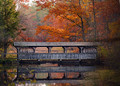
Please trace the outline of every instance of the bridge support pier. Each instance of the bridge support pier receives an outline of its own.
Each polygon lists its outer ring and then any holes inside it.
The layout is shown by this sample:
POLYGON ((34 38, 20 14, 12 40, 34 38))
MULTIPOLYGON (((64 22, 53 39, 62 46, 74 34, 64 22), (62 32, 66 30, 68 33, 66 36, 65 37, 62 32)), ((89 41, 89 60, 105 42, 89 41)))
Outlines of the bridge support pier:
POLYGON ((64 51, 64 53, 67 53, 67 47, 62 47, 64 51))
POLYGON ((35 51, 36 47, 30 47, 33 49, 33 53, 35 53, 35 51))
POLYGON ((15 47, 17 50, 17 61, 19 65, 19 58, 20 48, 19 47, 15 47))
POLYGON ((47 79, 49 80, 51 77, 51 73, 48 72, 48 76, 47 79))
POLYGON ((65 74, 65 79, 69 77, 66 76, 68 76, 67 71, 65 74))
POLYGON ((83 53, 83 51, 84 47, 78 47, 79 49, 79 53, 83 53))
POLYGON ((51 53, 52 49, 51 51, 52 47, 47 47, 48 49, 48 53, 51 53))

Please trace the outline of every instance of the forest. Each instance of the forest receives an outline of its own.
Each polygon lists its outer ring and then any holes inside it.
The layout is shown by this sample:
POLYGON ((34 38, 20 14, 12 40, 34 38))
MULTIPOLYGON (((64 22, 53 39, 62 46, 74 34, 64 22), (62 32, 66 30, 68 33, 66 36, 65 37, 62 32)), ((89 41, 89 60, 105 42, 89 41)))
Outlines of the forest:
POLYGON ((105 66, 102 71, 97 71, 99 74, 101 83, 100 82, 98 86, 119 86, 120 84, 120 62, 119 57, 120 59, 120 52, 119 54, 120 48, 120 0, 0 0, 0 63, 4 63, 6 61, 11 62, 14 60, 9 58, 14 58, 17 56, 15 55, 7 55, 7 53, 16 53, 16 49, 13 46, 13 42, 98 42, 102 43, 103 46, 99 46, 98 51, 98 52, 100 56, 101 65, 105 66), (100 74, 104 73, 105 74, 101 75, 100 74))

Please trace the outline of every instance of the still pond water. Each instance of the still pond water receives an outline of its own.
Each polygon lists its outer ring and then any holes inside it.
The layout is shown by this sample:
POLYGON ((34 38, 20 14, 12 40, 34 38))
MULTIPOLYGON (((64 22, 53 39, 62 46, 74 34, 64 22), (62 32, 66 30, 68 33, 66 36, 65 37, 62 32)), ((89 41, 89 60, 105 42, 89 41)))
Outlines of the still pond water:
POLYGON ((49 63, 42 63, 44 64, 40 64, 34 65, 36 64, 29 65, 31 64, 23 65, 17 65, 12 66, 8 65, 6 66, 0 65, 0 86, 110 86, 104 81, 110 79, 111 80, 113 72, 102 67, 86 65, 82 65, 78 64, 79 65, 73 65, 73 63, 69 63, 69 65, 65 63, 66 64, 49 63))

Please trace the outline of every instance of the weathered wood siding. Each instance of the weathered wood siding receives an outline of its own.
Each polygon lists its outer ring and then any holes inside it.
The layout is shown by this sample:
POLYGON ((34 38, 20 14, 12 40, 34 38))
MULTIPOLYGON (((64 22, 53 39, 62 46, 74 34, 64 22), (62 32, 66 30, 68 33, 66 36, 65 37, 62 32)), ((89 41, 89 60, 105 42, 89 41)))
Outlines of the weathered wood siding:
POLYGON ((14 42, 14 45, 17 49, 17 59, 62 59, 60 60, 65 59, 96 59, 97 53, 97 46, 101 44, 97 42, 14 42), (47 47, 48 49, 48 53, 35 53, 36 46, 37 47, 47 47), (51 53, 52 46, 53 47, 62 47, 64 52, 65 53, 51 53), (78 47, 79 51, 79 53, 67 53, 67 47, 78 47))
POLYGON ((87 53, 40 53, 42 54, 38 53, 20 53, 18 57, 18 59, 81 59, 79 60, 84 59, 96 59, 96 53, 89 53, 91 54, 87 53))

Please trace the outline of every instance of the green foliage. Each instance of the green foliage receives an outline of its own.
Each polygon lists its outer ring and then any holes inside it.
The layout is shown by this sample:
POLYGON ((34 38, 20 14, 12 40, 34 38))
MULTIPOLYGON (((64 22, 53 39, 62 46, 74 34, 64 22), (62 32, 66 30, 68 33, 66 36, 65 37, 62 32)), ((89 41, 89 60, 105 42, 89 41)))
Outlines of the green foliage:
POLYGON ((0 47, 4 49, 4 53, 3 51, 4 55, 1 57, 4 57, 5 59, 6 55, 8 46, 11 44, 16 37, 17 33, 18 35, 17 31, 18 33, 19 21, 18 14, 20 14, 16 11, 16 7, 14 1, 15 0, 0 0, 0 47))
POLYGON ((117 71, 106 69, 102 69, 104 70, 98 70, 96 71, 97 75, 98 79, 97 77, 98 80, 96 81, 99 82, 95 85, 98 86, 119 86, 120 84, 119 85, 120 79, 120 75, 119 74, 120 72, 115 72, 117 71))
POLYGON ((13 83, 8 84, 8 86, 15 86, 15 83, 11 82, 13 83))
POLYGON ((16 59, 10 59, 6 58, 8 59, 0 59, 0 64, 10 64, 8 65, 15 63, 16 63, 16 59))
POLYGON ((104 61, 105 69, 95 71, 97 72, 97 76, 98 78, 97 77, 98 80, 96 81, 101 83, 96 83, 98 84, 94 86, 120 86, 120 82, 119 84, 120 80, 120 59, 119 61, 120 57, 119 59, 120 55, 120 41, 118 40, 113 42, 104 43, 104 47, 99 47, 99 54, 103 54, 101 55, 102 57, 100 58, 104 57, 104 61))
POLYGON ((15 54, 11 55, 13 54, 8 54, 7 53, 6 58, 17 58, 17 55, 15 54))
POLYGON ((114 41, 111 45, 111 48, 109 50, 109 55, 106 62, 109 67, 116 70, 120 70, 120 41, 116 41, 115 43, 114 41))
POLYGON ((5 43, 7 43, 7 45, 5 46, 7 46, 13 41, 16 36, 18 28, 19 20, 18 16, 18 12, 15 10, 16 6, 15 5, 13 2, 15 1, 13 0, 0 0, 0 41, 2 44, 1 45, 5 43))
POLYGON ((0 58, 2 56, 3 50, 4 49, 0 48, 0 58))
POLYGON ((99 75, 99 79, 105 81, 106 82, 107 81, 111 81, 112 79, 112 77, 114 73, 114 71, 110 70, 99 70, 101 71, 97 71, 99 75))
POLYGON ((100 46, 98 48, 98 54, 106 58, 107 56, 108 58, 108 53, 109 53, 108 49, 104 48, 106 47, 100 46))
POLYGON ((110 32, 110 34, 109 35, 111 39, 115 38, 113 39, 118 38, 120 38, 120 17, 118 20, 109 24, 110 32))

